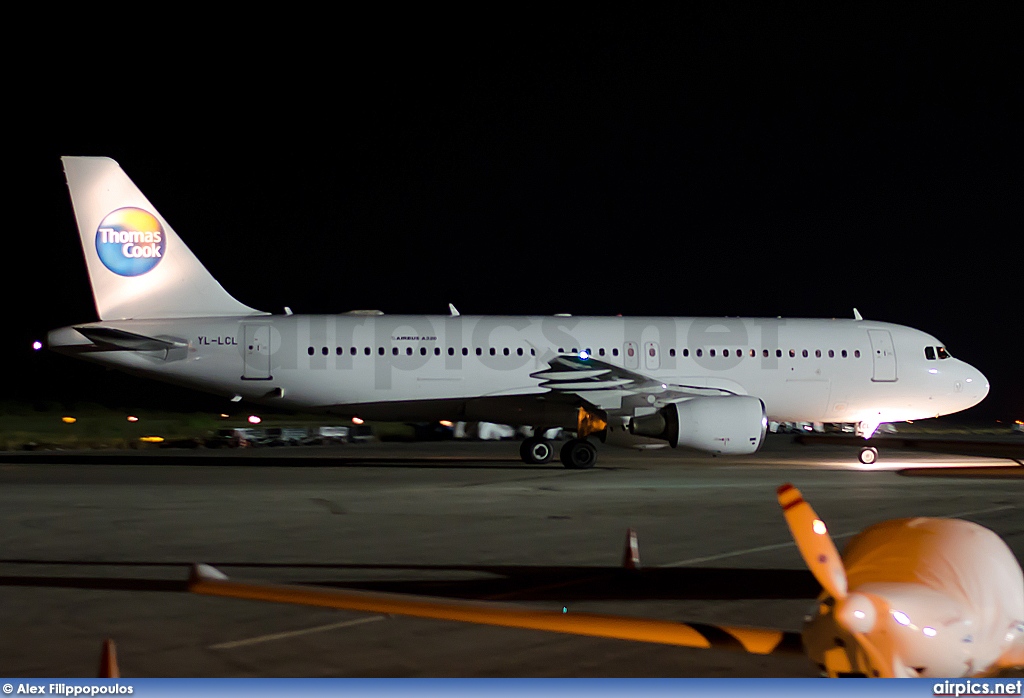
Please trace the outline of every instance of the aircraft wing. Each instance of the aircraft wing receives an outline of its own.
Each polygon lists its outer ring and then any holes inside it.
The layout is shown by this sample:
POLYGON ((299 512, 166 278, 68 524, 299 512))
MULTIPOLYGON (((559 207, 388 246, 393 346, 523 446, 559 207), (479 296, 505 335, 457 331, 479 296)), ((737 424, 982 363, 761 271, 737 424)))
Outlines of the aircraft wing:
POLYGON ((360 591, 310 586, 272 584, 231 580, 209 565, 194 565, 188 585, 189 591, 199 594, 331 608, 518 628, 700 648, 723 648, 758 654, 803 654, 800 634, 770 629, 724 627, 650 619, 525 608, 492 602, 465 601, 423 596, 360 591))
POLYGON ((560 355, 549 361, 549 367, 530 376, 542 380, 540 387, 559 393, 570 393, 578 395, 595 404, 602 404, 610 396, 654 396, 653 404, 662 404, 693 397, 743 394, 737 386, 715 385, 713 381, 702 378, 669 382, 654 379, 641 373, 588 356, 578 355, 560 355))

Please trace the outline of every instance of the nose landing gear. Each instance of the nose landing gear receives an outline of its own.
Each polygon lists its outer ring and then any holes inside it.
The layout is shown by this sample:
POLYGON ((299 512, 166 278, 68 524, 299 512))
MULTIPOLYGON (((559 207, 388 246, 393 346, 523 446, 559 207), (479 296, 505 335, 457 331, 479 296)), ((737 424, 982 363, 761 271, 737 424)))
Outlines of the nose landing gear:
POLYGON ((862 464, 869 465, 874 464, 878 458, 878 452, 876 448, 872 447, 864 447, 860 452, 859 459, 862 464))

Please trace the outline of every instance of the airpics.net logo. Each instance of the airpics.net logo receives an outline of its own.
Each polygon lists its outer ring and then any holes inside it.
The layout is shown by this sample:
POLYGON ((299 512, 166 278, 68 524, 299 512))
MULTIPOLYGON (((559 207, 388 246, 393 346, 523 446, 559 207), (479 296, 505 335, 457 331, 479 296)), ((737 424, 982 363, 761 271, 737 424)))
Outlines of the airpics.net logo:
POLYGON ((114 211, 108 214, 99 225, 96 234, 96 249, 102 263, 111 271, 122 276, 139 276, 152 270, 162 259, 165 251, 166 237, 160 222, 150 213, 139 208, 125 207, 114 211))

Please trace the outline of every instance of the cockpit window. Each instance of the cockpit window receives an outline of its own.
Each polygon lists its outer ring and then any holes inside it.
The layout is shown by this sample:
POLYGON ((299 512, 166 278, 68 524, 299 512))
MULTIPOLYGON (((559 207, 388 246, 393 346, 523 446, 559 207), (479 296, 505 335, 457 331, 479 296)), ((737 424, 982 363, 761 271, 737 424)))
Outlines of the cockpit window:
POLYGON ((936 348, 938 358, 941 360, 951 358, 950 354, 946 350, 945 348, 940 346, 936 348))
POLYGON ((934 347, 928 346, 924 349, 926 360, 935 360, 936 358, 934 347))

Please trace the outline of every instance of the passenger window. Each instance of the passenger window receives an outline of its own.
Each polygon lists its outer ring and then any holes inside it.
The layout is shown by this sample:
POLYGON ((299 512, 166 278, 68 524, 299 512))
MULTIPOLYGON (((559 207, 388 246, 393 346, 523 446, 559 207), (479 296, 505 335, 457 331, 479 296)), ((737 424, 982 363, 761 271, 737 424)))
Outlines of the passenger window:
POLYGON ((464 356, 468 356, 468 349, 467 347, 463 347, 462 350, 462 355, 464 356))
POLYGON ((385 354, 385 350, 382 346, 378 348, 378 354, 382 356, 385 354))
POLYGON ((776 352, 776 356, 777 358, 781 358, 782 356, 782 351, 781 349, 777 349, 776 352))
POLYGON ((703 352, 702 349, 698 348, 697 350, 696 348, 695 354, 697 357, 701 357, 703 356, 703 352))
POLYGON ((762 353, 762 356, 766 358, 769 357, 769 350, 765 349, 764 349, 762 353))
POLYGON ((816 350, 815 353, 816 358, 821 358, 822 355, 821 350, 816 350))
POLYGON ((308 354, 309 356, 313 356, 315 352, 314 348, 311 345, 308 349, 308 354))
POLYGON ((613 348, 612 351, 612 355, 616 357, 619 355, 619 351, 618 348, 613 348))
POLYGON ((848 354, 847 350, 842 350, 841 353, 841 357, 843 358, 847 358, 848 354))
POLYGON ((669 354, 671 357, 675 357, 676 355, 676 349, 674 348, 670 348, 669 353, 669 354))
POLYGON ((426 347, 422 347, 421 346, 420 351, 421 356, 425 356, 427 353, 426 347))
POLYGON ((489 354, 493 357, 496 353, 496 351, 494 347, 491 347, 489 350, 489 354))
POLYGON ((599 355, 603 357, 605 354, 606 353, 604 348, 599 348, 599 355))
MULTIPOLYGON (((753 358, 756 356, 756 350, 752 348, 749 351, 749 355, 752 359, 753 358)), ((764 354, 767 355, 767 354, 768 353, 764 354)))
POLYGON ((482 354, 482 348, 478 347, 477 347, 475 351, 475 352, 477 356, 481 356, 482 354))
POLYGON ((795 358, 795 350, 791 349, 789 351, 789 357, 791 358, 795 358))
POLYGON ((709 352, 709 356, 711 357, 715 357, 716 355, 716 350, 714 349, 710 349, 709 352))
POLYGON ((803 351, 802 349, 802 356, 805 358, 809 357, 808 356, 808 350, 804 349, 803 351))
POLYGON ((834 358, 835 354, 834 350, 830 350, 832 349, 828 350, 828 357, 830 358, 834 358))
POLYGON ((399 350, 398 347, 393 347, 392 352, 393 355, 396 356, 399 354, 399 350))
POLYGON ((455 352, 454 347, 449 347, 447 351, 448 355, 450 356, 454 356, 455 352))
POLYGON ((323 346, 321 352, 323 356, 327 356, 329 353, 329 348, 325 346, 323 346))
POLYGON ((854 353, 854 357, 856 358, 860 358, 861 354, 860 350, 855 350, 854 353))
POLYGON ((684 357, 688 357, 689 355, 689 350, 688 348, 684 348, 683 351, 683 355, 684 357))
POLYGON ((936 360, 935 352, 933 347, 927 346, 924 350, 925 356, 927 360, 936 360))
POLYGON ((519 356, 523 356, 524 352, 522 348, 520 347, 521 348, 517 348, 517 355, 519 356))
POLYGON ((724 349, 723 352, 723 356, 725 357, 729 357, 730 354, 729 349, 724 349))
POLYGON ((435 347, 434 350, 434 354, 435 356, 439 356, 441 355, 441 351, 440 347, 435 347))
POLYGON ((368 356, 371 354, 371 348, 369 347, 365 347, 364 350, 364 354, 368 356))

